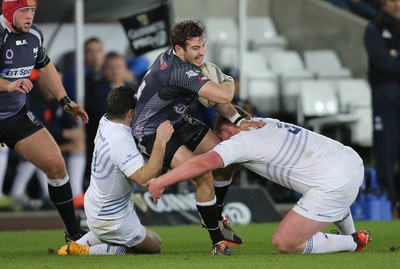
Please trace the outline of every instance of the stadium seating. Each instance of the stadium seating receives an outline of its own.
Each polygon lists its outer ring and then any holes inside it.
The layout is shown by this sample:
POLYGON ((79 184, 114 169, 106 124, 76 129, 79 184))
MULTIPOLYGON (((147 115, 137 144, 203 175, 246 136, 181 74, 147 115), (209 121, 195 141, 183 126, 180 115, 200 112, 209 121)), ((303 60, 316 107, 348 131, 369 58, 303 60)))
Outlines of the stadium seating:
POLYGON ((238 27, 236 22, 233 18, 229 17, 209 17, 204 21, 207 31, 207 40, 208 56, 210 60, 219 66, 222 64, 218 60, 221 53, 225 48, 235 48, 237 52, 238 44, 238 27))
POLYGON ((269 59, 269 65, 272 71, 276 72, 278 74, 279 78, 278 78, 280 90, 282 98, 282 106, 283 110, 287 113, 294 114, 297 112, 297 100, 299 93, 298 83, 303 80, 308 80, 313 78, 313 73, 305 68, 303 61, 299 53, 295 51, 287 50, 283 50, 281 51, 276 51, 270 54, 269 59))
POLYGON ((248 43, 249 49, 258 51, 262 53, 266 59, 272 52, 286 49, 287 45, 287 41, 286 38, 278 34, 276 27, 272 19, 269 17, 263 16, 265 17, 248 17, 246 22, 247 34, 248 43))
POLYGON ((341 79, 336 81, 337 88, 340 105, 340 111, 345 113, 349 112, 351 106, 360 106, 371 107, 371 90, 368 82, 364 79, 348 78, 350 79, 341 79))
POLYGON ((328 49, 322 49, 318 50, 307 50, 303 52, 305 64, 307 68, 315 73, 317 78, 323 79, 336 78, 347 78, 351 77, 352 73, 349 69, 343 67, 339 58, 335 51, 328 49))
POLYGON ((366 80, 362 79, 343 79, 336 82, 340 107, 340 111, 343 113, 348 113, 354 116, 358 120, 351 125, 351 142, 360 146, 369 147, 372 145, 372 115, 371 92, 370 86, 366 80))
POLYGON ((267 63, 259 52, 255 51, 247 51, 243 60, 241 80, 243 78, 246 82, 245 84, 247 88, 247 96, 245 98, 250 100, 261 112, 267 114, 278 113, 280 109, 279 97, 280 98, 279 92, 278 77, 276 73, 268 69, 267 63))
POLYGON ((329 81, 317 80, 308 80, 300 82, 299 86, 300 94, 298 100, 298 123, 310 128, 319 134, 324 126, 333 125, 344 125, 352 123, 357 120, 352 114, 339 114, 339 102, 337 96, 337 92, 334 83, 329 81))
POLYGON ((282 84, 287 81, 293 79, 308 79, 313 78, 312 72, 306 69, 304 65, 303 61, 300 55, 297 51, 289 50, 285 50, 281 51, 277 51, 271 54, 269 58, 269 63, 271 70, 277 72, 281 78, 282 84))
POLYGON ((258 74, 254 72, 251 76, 247 78, 247 85, 249 97, 248 99, 256 106, 258 110, 266 115, 269 115, 279 113, 280 109, 280 100, 278 84, 276 80, 276 76, 273 75, 273 73, 262 73, 258 72, 258 74))

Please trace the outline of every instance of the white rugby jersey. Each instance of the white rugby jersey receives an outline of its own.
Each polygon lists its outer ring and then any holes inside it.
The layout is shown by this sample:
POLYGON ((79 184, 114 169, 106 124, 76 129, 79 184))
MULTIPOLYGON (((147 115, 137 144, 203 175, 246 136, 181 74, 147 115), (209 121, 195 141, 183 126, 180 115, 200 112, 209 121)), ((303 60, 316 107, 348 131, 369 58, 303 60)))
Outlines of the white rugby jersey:
POLYGON ((134 187, 134 182, 127 177, 131 175, 145 164, 145 160, 139 152, 132 136, 130 127, 122 124, 110 122, 104 115, 99 123, 99 125, 95 139, 95 144, 91 168, 91 178, 90 185, 85 194, 85 211, 86 215, 99 219, 116 219, 128 216, 128 212, 134 210, 133 200, 131 197, 134 187))
MULTIPOLYGON (((339 183, 334 176, 335 163, 339 162, 342 154, 347 147, 340 143, 334 140, 303 128, 292 124, 285 123, 275 119, 266 118, 264 119, 259 119, 267 124, 262 128, 249 131, 242 131, 229 139, 221 142, 213 150, 219 154, 223 160, 225 166, 234 163, 239 163, 244 167, 274 182, 299 192, 304 193, 311 188, 327 185, 331 186, 339 183)), ((353 156, 362 163, 361 159, 355 151, 353 156)))

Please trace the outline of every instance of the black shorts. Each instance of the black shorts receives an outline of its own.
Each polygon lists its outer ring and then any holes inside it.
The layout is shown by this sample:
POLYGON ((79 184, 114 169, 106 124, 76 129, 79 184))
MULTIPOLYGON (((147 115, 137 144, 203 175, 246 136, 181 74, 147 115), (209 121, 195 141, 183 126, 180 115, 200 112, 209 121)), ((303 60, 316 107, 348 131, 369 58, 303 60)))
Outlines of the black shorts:
POLYGON ((28 110, 25 105, 21 110, 11 117, 0 121, 0 143, 5 143, 10 149, 14 149, 17 142, 31 135, 44 127, 42 123, 34 116, 32 112, 28 110))
MULTIPOLYGON (((206 135, 209 129, 205 124, 198 120, 187 115, 186 114, 181 121, 174 125, 174 132, 171 138, 167 144, 164 160, 164 166, 170 167, 173 157, 180 146, 184 145, 191 151, 193 152, 203 139, 206 135)), ((138 143, 138 147, 141 152, 148 157, 149 157, 154 145, 156 134, 152 134, 141 138, 138 143)))

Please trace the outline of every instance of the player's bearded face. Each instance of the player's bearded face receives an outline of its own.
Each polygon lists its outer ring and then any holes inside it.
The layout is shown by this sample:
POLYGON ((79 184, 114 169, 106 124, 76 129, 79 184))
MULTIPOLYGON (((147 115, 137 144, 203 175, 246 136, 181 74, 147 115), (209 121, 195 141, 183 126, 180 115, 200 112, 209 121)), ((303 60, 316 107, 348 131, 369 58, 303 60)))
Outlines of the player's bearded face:
POLYGON ((204 36, 200 36, 202 37, 195 37, 190 39, 186 41, 186 49, 184 50, 184 54, 183 56, 185 61, 200 68, 203 64, 204 57, 206 52, 206 40, 204 36))
POLYGON ((26 7, 28 8, 23 8, 16 11, 15 14, 15 29, 20 33, 24 33, 28 32, 32 24, 35 13, 36 8, 32 7, 26 7))

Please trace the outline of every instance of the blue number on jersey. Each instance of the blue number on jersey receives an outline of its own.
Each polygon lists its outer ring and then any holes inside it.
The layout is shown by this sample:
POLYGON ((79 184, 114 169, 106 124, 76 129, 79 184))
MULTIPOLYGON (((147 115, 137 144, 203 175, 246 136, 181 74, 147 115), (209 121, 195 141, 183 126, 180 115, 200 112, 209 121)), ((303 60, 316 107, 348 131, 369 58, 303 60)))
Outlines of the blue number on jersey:
POLYGON ((288 131, 291 133, 296 134, 300 132, 302 130, 298 127, 293 125, 290 125, 288 131))

